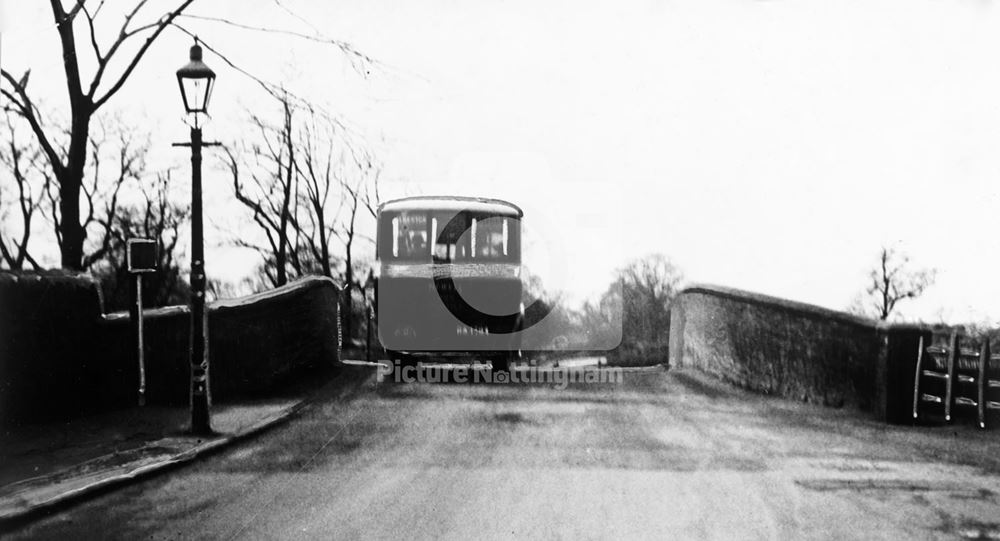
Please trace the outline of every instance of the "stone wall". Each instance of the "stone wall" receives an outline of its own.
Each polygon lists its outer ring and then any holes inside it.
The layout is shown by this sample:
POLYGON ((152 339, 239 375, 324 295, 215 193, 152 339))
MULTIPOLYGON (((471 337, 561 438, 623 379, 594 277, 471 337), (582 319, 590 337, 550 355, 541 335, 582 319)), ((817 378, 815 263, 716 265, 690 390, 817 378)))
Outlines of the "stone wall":
MULTIPOLYGON (((98 283, 86 275, 45 276, 0 273, 0 418, 18 420, 46 419, 84 411, 135 403, 138 391, 138 369, 135 334, 127 313, 102 314, 98 283)), ((338 304, 339 288, 328 278, 308 277, 274 290, 238 299, 215 302, 209 305, 210 382, 214 400, 266 392, 296 371, 322 363, 339 363, 340 330, 338 304)), ((145 310, 145 337, 147 398, 151 403, 183 404, 188 402, 190 319, 186 305, 145 310)))
POLYGON ((99 285, 90 275, 59 272, 33 273, 1 272, 0 277, 0 418, 52 418, 63 412, 86 409, 94 388, 100 385, 94 352, 97 342, 102 310, 99 285))
MULTIPOLYGON (((209 376, 213 400, 224 399, 237 395, 256 394, 266 391, 298 368, 339 360, 338 288, 330 278, 307 277, 271 291, 239 299, 209 303, 208 347, 211 361, 209 376)), ((147 396, 154 402, 182 404, 188 401, 190 331, 190 316, 186 305, 145 311, 146 361, 147 396)), ((101 333, 106 337, 102 354, 110 361, 105 365, 113 369, 107 378, 116 383, 111 387, 125 391, 124 398, 134 399, 137 391, 138 369, 132 336, 134 332, 126 312, 107 315, 101 333)))
POLYGON ((904 409, 907 388, 912 394, 912 371, 909 358, 916 350, 914 337, 925 331, 920 327, 892 326, 815 306, 719 286, 697 285, 684 289, 673 302, 670 335, 670 362, 674 366, 695 368, 738 386, 763 393, 835 407, 849 406, 871 411, 880 418, 897 422, 904 409))

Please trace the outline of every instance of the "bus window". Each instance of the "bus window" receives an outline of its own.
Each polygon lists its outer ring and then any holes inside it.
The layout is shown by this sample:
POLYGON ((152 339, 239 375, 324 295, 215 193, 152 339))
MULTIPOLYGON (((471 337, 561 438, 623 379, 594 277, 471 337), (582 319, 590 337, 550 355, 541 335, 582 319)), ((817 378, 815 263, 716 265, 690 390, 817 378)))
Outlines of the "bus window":
POLYGON ((413 213, 403 213, 393 219, 393 256, 405 259, 425 259, 429 252, 427 238, 426 215, 413 213))
POLYGON ((508 255, 508 241, 507 218, 488 217, 481 219, 476 219, 475 240, 474 244, 476 248, 475 258, 499 258, 508 255))
POLYGON ((433 255, 434 260, 440 262, 448 262, 470 258, 469 235, 466 230, 469 226, 467 217, 463 214, 457 215, 440 214, 431 218, 431 233, 434 240, 433 255))

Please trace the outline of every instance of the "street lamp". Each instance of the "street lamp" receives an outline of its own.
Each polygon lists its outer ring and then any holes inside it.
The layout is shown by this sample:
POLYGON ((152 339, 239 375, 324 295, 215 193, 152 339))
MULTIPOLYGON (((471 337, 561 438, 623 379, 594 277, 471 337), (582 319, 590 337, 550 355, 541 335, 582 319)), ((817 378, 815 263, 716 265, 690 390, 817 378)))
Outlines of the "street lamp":
POLYGON ((201 116, 206 115, 216 74, 202 61, 202 49, 196 37, 190 52, 190 61, 176 72, 181 94, 186 112, 192 119, 190 134, 190 143, 177 143, 173 146, 191 146, 192 188, 191 271, 190 282, 192 290, 191 303, 190 383, 191 431, 197 434, 211 434, 210 413, 209 362, 207 342, 207 318, 205 312, 205 299, 206 279, 204 266, 203 226, 202 215, 201 150, 203 146, 213 146, 219 143, 203 143, 200 125, 201 116))
POLYGON ((198 116, 207 114, 208 103, 210 99, 216 75, 203 61, 203 51, 195 37, 195 43, 190 50, 190 61, 178 70, 176 74, 186 112, 190 115, 195 115, 195 120, 198 121, 198 116))

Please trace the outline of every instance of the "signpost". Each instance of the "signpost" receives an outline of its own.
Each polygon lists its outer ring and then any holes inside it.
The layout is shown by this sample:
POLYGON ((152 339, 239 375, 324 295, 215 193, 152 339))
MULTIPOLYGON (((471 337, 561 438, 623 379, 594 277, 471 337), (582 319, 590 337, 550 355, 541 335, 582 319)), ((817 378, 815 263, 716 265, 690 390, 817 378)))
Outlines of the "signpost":
POLYGON ((374 290, 376 281, 374 276, 374 272, 370 268, 368 276, 362 291, 364 297, 367 310, 366 339, 366 361, 370 363, 372 360, 371 350, 372 346, 372 338, 374 318, 373 313, 373 299, 369 298, 368 291, 370 287, 374 290))
POLYGON ((157 246, 156 241, 149 239, 134 238, 127 241, 126 249, 127 271, 136 277, 136 317, 134 323, 137 329, 137 341, 139 376, 138 402, 140 406, 145 406, 146 380, 145 376, 143 323, 142 280, 142 274, 156 272, 157 252, 157 246))

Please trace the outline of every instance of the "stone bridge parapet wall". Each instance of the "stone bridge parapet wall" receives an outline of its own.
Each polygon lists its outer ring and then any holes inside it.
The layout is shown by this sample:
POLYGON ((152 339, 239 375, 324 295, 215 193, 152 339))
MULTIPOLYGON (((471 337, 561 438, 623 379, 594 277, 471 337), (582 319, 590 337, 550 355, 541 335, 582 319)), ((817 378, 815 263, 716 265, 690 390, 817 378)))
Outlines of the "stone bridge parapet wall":
POLYGON ((906 421, 907 389, 912 393, 912 363, 908 357, 916 353, 916 338, 929 331, 920 326, 889 325, 816 306, 715 285, 695 285, 686 288, 677 296, 671 308, 670 361, 672 366, 694 368, 740 387, 767 394, 834 407, 853 407, 872 412, 879 418, 895 422, 906 421))
MULTIPOLYGON (((125 405, 137 401, 139 380, 135 333, 127 313, 103 314, 99 284, 87 274, 51 273, 0 273, 0 421, 11 422, 62 417, 83 411, 125 405)), ((329 277, 307 277, 268 292, 209 304, 210 381, 214 400, 238 395, 265 393, 295 371, 320 364, 340 361, 339 288, 329 277)), ((190 318, 186 305, 145 310, 145 324, 147 399, 152 403, 181 404, 188 402, 190 318)))

